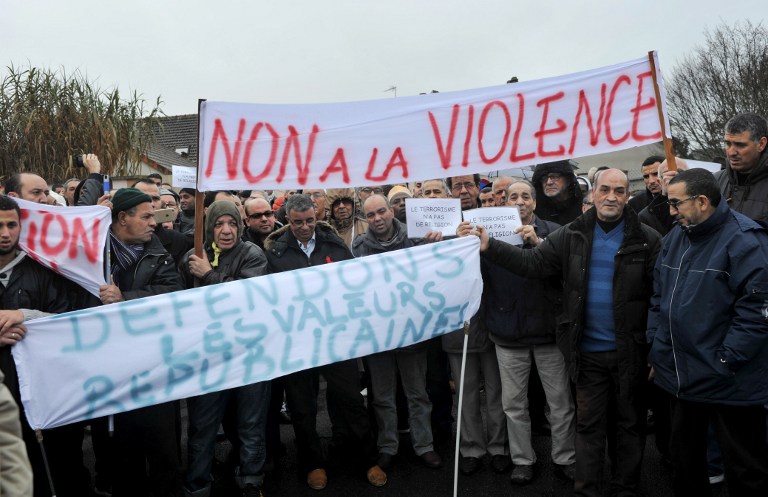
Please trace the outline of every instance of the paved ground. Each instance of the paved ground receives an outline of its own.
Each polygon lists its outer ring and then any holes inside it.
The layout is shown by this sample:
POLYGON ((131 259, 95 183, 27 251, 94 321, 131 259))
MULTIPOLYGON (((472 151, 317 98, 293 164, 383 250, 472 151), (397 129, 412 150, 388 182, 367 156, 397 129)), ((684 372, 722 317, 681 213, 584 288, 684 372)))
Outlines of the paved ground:
MULTIPOLYGON (((310 496, 315 497, 362 497, 371 496, 424 497, 453 495, 453 465, 454 441, 448 442, 435 448, 444 459, 445 467, 437 470, 425 468, 411 450, 407 434, 402 436, 401 443, 401 453, 396 460, 395 465, 388 473, 388 484, 381 488, 375 488, 368 484, 363 474, 351 470, 352 462, 340 457, 333 458, 332 465, 328 470, 329 480, 327 488, 320 492, 311 490, 305 483, 305 475, 298 476, 296 469, 296 455, 293 431, 291 425, 281 425, 281 436, 286 452, 276 461, 275 470, 267 474, 264 490, 265 497, 287 496, 294 497, 310 496)), ((477 473, 471 476, 459 475, 457 496, 466 497, 494 497, 498 496, 545 497, 572 495, 572 483, 562 480, 555 475, 549 458, 550 440, 549 436, 534 436, 534 445, 539 461, 536 467, 536 479, 528 486, 511 485, 508 474, 495 474, 487 464, 477 473)), ((671 471, 663 465, 659 454, 655 447, 653 436, 649 436, 644 459, 641 488, 641 495, 652 497, 671 497, 671 471)), ((216 482, 214 486, 214 497, 239 496, 225 461, 230 448, 228 442, 220 442, 217 446, 216 482)), ((319 431, 326 446, 330 441, 331 435, 330 424, 325 407, 324 385, 318 400, 318 405, 320 412, 318 420, 319 431)), ((721 485, 713 487, 713 497, 727 497, 727 491, 721 485)), ((90 440, 86 439, 86 453, 91 463, 90 440)))

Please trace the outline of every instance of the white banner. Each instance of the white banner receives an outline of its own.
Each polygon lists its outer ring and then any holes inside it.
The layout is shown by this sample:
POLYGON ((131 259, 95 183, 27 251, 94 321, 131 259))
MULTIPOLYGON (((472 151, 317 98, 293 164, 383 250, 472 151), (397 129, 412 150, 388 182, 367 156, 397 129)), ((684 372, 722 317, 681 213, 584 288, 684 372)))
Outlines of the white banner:
POLYGON ((104 251, 111 221, 111 210, 103 206, 64 207, 41 204, 14 198, 21 210, 21 232, 19 245, 28 255, 42 264, 81 286, 93 295, 98 296, 100 286, 106 284, 104 273, 104 251))
POLYGON ((406 198, 405 202, 408 238, 422 238, 430 231, 439 231, 445 236, 455 236, 457 227, 462 220, 461 205, 460 199, 406 198))
POLYGON ((660 141, 662 137, 649 57, 566 76, 479 89, 368 101, 325 104, 285 105, 252 104, 203 101, 200 107, 198 186, 200 190, 278 189, 316 187, 328 188, 397 183, 500 170, 562 159, 600 154, 660 141))
POLYGON ((172 186, 180 188, 196 188, 196 176, 197 172, 196 168, 172 165, 172 186))
POLYGON ((26 338, 14 347, 22 399, 31 427, 47 428, 270 379, 308 368, 413 344, 460 328, 479 308, 482 285, 479 262, 479 239, 466 237, 373 256, 108 305, 30 321, 26 338))
POLYGON ((522 237, 519 233, 515 235, 514 230, 522 225, 517 207, 487 207, 463 211, 463 219, 470 222, 475 225, 480 224, 488 230, 490 237, 500 240, 512 245, 522 245, 523 241, 522 237))

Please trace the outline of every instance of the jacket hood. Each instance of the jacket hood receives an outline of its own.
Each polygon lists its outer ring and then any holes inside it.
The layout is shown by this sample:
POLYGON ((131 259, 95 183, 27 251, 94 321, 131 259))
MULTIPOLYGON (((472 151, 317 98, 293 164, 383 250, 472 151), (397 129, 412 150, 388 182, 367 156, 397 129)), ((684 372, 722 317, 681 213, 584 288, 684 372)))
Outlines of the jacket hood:
POLYGON ((537 165, 532 178, 532 182, 536 190, 536 195, 537 205, 555 204, 556 202, 545 196, 541 180, 546 175, 550 173, 557 173, 561 174, 567 178, 568 184, 565 189, 571 193, 571 200, 565 203, 575 202, 581 205, 583 196, 573 168, 568 160, 546 163, 537 165))
POLYGON ((226 215, 233 217, 237 222, 238 227, 237 240, 241 240, 243 229, 242 217, 239 210, 235 204, 229 201, 216 201, 209 206, 205 216, 205 243, 206 247, 210 247, 214 239, 214 227, 216 222, 221 216, 226 215))

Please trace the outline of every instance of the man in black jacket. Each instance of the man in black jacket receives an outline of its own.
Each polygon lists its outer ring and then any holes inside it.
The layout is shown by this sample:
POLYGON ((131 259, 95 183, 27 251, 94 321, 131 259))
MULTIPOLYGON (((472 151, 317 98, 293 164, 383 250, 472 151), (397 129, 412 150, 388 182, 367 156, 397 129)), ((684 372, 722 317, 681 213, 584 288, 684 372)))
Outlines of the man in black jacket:
MULTIPOLYGON (((339 414, 354 440, 348 440, 350 448, 358 452, 358 461, 367 471, 367 479, 373 486, 384 486, 388 478, 376 462, 377 456, 376 445, 360 389, 356 360, 347 360, 293 373, 285 377, 285 390, 296 438, 300 470, 306 473, 308 486, 316 490, 322 490, 327 486, 326 461, 323 455, 319 436, 316 430, 316 406, 318 391, 318 378, 321 373, 327 382, 327 397, 333 397, 340 410, 339 414)), ((299 194, 289 197, 286 203, 286 216, 288 225, 269 236, 266 243, 269 273, 276 273, 347 260, 353 257, 349 249, 331 226, 316 220, 313 201, 307 196, 299 194)))
MULTIPOLYGON (((42 452, 34 432, 26 420, 20 396, 17 371, 11 353, 13 346, 24 338, 25 332, 23 321, 55 313, 63 313, 68 311, 67 287, 63 279, 31 258, 17 247, 21 231, 21 213, 19 207, 11 197, 0 195, 0 368, 5 376, 4 382, 11 392, 19 407, 23 436, 33 471, 35 496, 41 497, 51 495, 42 452)), ((83 459, 82 449, 83 433, 81 424, 74 424, 43 431, 43 440, 55 489, 61 497, 87 495, 90 477, 82 463, 83 459)))
POLYGON ((564 226, 582 214, 582 200, 583 196, 570 161, 565 160, 536 165, 532 180, 537 193, 537 203, 536 214, 538 218, 564 226))
POLYGON ((638 213, 651 203, 655 198, 661 194, 661 175, 659 171, 660 164, 664 161, 664 157, 655 155, 649 157, 644 160, 641 166, 641 171, 646 189, 643 193, 632 197, 627 203, 638 213))
POLYGON ((629 183, 625 174, 618 169, 607 169, 597 177, 594 193, 594 207, 572 222, 553 233, 534 249, 525 250, 489 238, 487 230, 463 222, 457 231, 459 235, 476 234, 481 237, 481 250, 489 260, 523 277, 541 277, 560 276, 564 285, 563 312, 557 318, 557 337, 572 379, 576 383, 577 406, 575 495, 602 496, 601 477, 608 428, 616 435, 616 458, 610 482, 612 492, 622 495, 637 495, 644 446, 646 407, 643 395, 647 374, 647 348, 645 334, 655 260, 660 246, 660 237, 657 232, 640 223, 634 211, 627 206, 629 183), (610 427, 607 423, 609 410, 614 412, 610 427))
MULTIPOLYGON (((408 406, 408 424, 414 451, 428 468, 438 468, 442 466, 442 460, 434 450, 430 420, 432 407, 426 389, 427 341, 404 348, 376 353, 366 359, 371 378, 373 407, 378 425, 379 466, 385 469, 391 466, 393 457, 398 453, 399 444, 398 423, 396 401, 397 379, 399 372, 408 406)), ((353 243, 352 252, 357 258, 412 247, 415 243, 407 237, 406 226, 395 218, 394 210, 383 195, 373 193, 362 205, 369 227, 365 234, 357 237, 353 243)), ((435 237, 430 233, 430 241, 435 237)))
MULTIPOLYGON (((117 191, 112 200, 112 223, 109 235, 110 239, 111 283, 100 288, 100 299, 103 305, 181 290, 183 286, 171 257, 154 234, 155 223, 151 197, 136 189, 126 188, 117 191)), ((173 402, 169 402, 114 415, 114 440, 115 468, 112 493, 114 497, 143 495, 176 496, 180 486, 178 450, 176 438, 176 415, 173 402)))
MULTIPOLYGON (((210 496, 217 431, 224 417, 227 404, 231 399, 236 400, 237 435, 239 439, 239 466, 236 479, 245 496, 259 497, 264 478, 265 450, 265 435, 268 403, 270 396, 270 382, 264 381, 227 390, 214 392, 187 399, 189 415, 189 437, 188 454, 189 464, 185 484, 188 495, 210 496)), ((203 286, 259 276, 265 274, 267 261, 263 251, 252 243, 241 241, 240 236, 243 228, 237 206, 228 200, 214 202, 207 209, 205 223, 205 257, 196 257, 191 249, 185 256, 179 266, 186 288, 193 288, 196 280, 203 286)))
MULTIPOLYGON (((536 365, 549 404, 552 441, 551 457, 561 475, 573 480, 575 467, 574 436, 574 407, 570 392, 568 376, 564 359, 555 342, 555 317, 562 308, 562 286, 558 277, 540 278, 522 278, 491 262, 486 258, 482 258, 481 265, 484 283, 485 313, 486 326, 495 345, 502 383, 502 405, 506 415, 510 452, 514 468, 511 477, 513 483, 529 483, 533 478, 533 466, 537 459, 531 443, 531 422, 529 414, 527 394, 532 365, 536 365)), ((534 214, 536 203, 536 190, 529 181, 520 180, 511 184, 506 192, 507 204, 518 208, 522 225, 516 230, 522 235, 525 249, 531 249, 539 244, 558 228, 557 224, 538 219, 534 214)))

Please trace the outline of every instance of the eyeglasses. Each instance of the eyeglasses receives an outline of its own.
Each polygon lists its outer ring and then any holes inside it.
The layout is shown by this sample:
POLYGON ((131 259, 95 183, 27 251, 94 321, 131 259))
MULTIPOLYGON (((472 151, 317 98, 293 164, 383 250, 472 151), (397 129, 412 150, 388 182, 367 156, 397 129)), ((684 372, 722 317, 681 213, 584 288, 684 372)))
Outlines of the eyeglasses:
POLYGON ((542 177, 542 182, 546 182, 550 180, 555 181, 557 181, 563 178, 563 175, 558 173, 550 173, 542 177))
POLYGON ((361 191, 367 194, 375 193, 376 194, 383 194, 383 189, 379 187, 373 188, 367 187, 365 187, 361 189, 361 191))
POLYGON ((679 205, 690 200, 693 200, 699 197, 698 195, 694 195, 684 199, 669 199, 667 200, 667 204, 671 207, 677 209, 679 205))
POLYGON ((273 216, 275 214, 271 211, 266 211, 262 212, 257 212, 252 214, 247 217, 252 220, 257 220, 263 217, 265 218, 269 218, 273 216))
POLYGON ((470 182, 465 182, 463 183, 458 183, 452 184, 451 189, 454 191, 459 192, 463 189, 465 189, 469 190, 473 188, 477 188, 477 184, 470 182))

